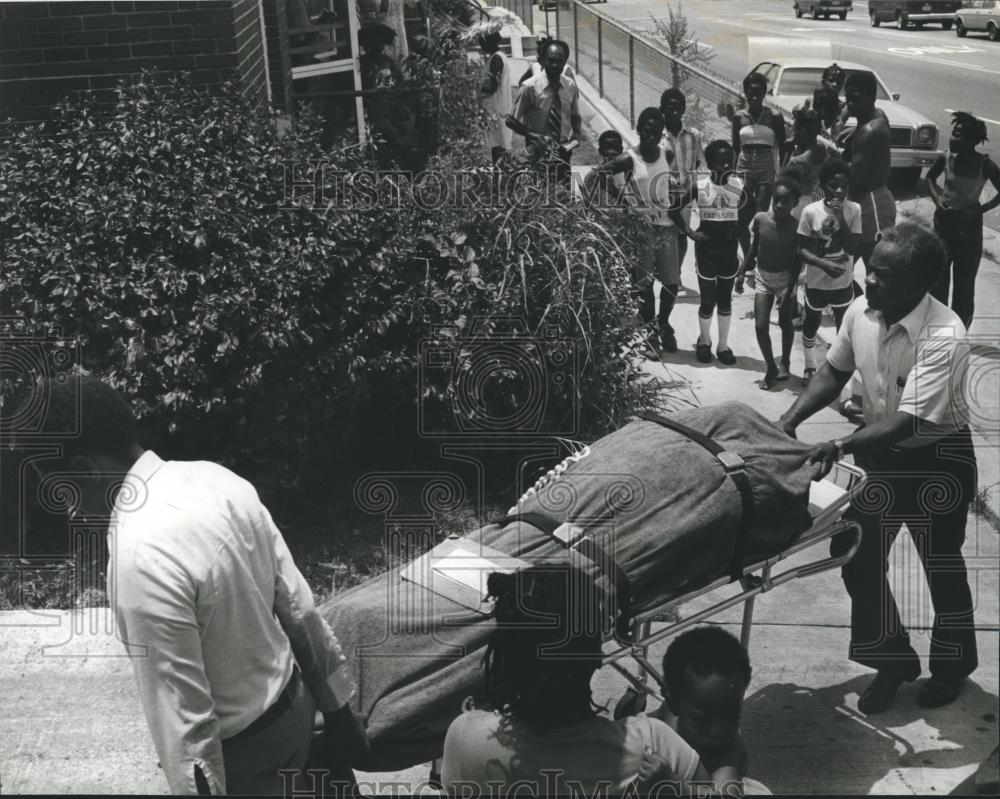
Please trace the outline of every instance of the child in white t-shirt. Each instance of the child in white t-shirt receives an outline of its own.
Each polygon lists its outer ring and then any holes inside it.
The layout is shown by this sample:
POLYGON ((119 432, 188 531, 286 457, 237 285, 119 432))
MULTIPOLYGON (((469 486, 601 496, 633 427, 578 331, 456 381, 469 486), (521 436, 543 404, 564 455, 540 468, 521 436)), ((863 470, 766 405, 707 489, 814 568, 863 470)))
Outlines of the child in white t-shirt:
POLYGON ((802 385, 807 384, 816 371, 815 340, 825 308, 832 307, 838 331, 844 314, 854 298, 853 285, 853 258, 862 230, 860 204, 847 200, 851 178, 850 165, 839 159, 828 159, 822 166, 819 176, 825 199, 808 204, 802 211, 798 228, 799 256, 806 272, 805 315, 802 331, 805 365, 802 385))

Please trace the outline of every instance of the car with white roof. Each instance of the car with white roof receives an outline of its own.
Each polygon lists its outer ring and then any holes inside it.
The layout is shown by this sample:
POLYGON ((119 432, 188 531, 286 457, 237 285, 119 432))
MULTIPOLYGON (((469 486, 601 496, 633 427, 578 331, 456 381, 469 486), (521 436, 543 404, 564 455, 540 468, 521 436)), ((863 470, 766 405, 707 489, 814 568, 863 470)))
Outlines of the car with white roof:
MULTIPOLYGON (((903 181, 912 182, 918 178, 923 167, 930 167, 943 152, 938 148, 940 136, 938 126, 922 114, 900 103, 900 95, 890 91, 879 76, 862 64, 837 60, 849 77, 852 73, 863 72, 875 74, 877 87, 876 104, 886 115, 889 121, 891 141, 891 165, 894 170, 900 170, 903 181)), ((769 81, 768 100, 782 110, 789 120, 793 109, 803 105, 806 100, 812 101, 814 90, 820 86, 823 72, 831 63, 830 59, 798 58, 779 62, 774 59, 758 63, 751 71, 763 74, 769 81)), ((854 128, 853 120, 848 123, 847 131, 854 128)))
POLYGON ((965 0, 963 7, 955 16, 955 30, 958 37, 964 37, 970 32, 985 32, 990 40, 994 42, 1000 41, 1000 0, 965 0))

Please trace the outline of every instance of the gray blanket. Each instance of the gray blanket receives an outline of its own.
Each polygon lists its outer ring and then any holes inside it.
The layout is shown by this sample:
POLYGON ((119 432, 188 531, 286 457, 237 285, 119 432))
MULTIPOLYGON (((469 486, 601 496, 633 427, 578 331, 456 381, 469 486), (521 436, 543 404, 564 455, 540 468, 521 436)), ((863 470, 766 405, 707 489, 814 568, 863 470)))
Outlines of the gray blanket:
MULTIPOLYGON (((656 423, 640 419, 590 445, 590 452, 518 505, 518 512, 541 513, 560 522, 602 519, 587 531, 630 577, 635 612, 652 609, 684 593, 695 591, 728 572, 732 559, 743 508, 739 492, 715 456, 691 440, 656 423)), ((321 608, 354 664, 359 689, 355 708, 366 718, 374 752, 366 770, 396 770, 439 757, 448 724, 459 714, 465 697, 482 695, 481 657, 493 623, 478 614, 401 578, 395 569, 332 599, 321 608)), ((743 457, 753 492, 753 519, 747 553, 752 560, 773 554, 792 543, 810 524, 807 507, 812 470, 804 464, 808 446, 786 436, 753 410, 737 402, 674 414, 671 418, 703 433, 743 457)), ((570 557, 560 542, 533 526, 521 522, 485 526, 466 537, 531 562, 570 557)))

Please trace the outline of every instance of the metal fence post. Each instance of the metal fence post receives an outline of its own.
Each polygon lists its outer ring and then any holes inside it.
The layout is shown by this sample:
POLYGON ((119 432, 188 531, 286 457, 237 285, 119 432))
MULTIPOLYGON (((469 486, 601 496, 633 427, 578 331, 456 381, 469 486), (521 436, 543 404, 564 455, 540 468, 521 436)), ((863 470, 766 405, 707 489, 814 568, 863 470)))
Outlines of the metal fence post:
POLYGON ((634 38, 630 33, 629 38, 629 101, 630 123, 634 129, 635 123, 635 85, 634 38))
POLYGON ((577 5, 574 1, 572 5, 573 13, 574 52, 575 63, 574 65, 577 72, 580 72, 579 59, 579 46, 578 42, 579 38, 578 20, 577 13, 577 5))
POLYGON ((603 53, 602 30, 602 19, 598 15, 597 20, 597 33, 598 55, 598 71, 599 95, 602 99, 604 96, 603 67, 603 53))

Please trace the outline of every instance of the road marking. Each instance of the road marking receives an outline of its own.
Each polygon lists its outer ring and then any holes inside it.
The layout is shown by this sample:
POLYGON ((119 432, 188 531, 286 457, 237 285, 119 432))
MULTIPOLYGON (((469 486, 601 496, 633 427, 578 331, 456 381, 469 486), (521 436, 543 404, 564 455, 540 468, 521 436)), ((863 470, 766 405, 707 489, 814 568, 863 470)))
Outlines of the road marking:
MULTIPOLYGON (((898 57, 922 61, 935 64, 958 67, 962 69, 1000 76, 1000 71, 965 63, 951 61, 940 58, 899 53, 892 53, 898 57)), ((797 34, 792 34, 788 31, 777 31, 766 27, 750 25, 728 19, 718 19, 719 24, 729 25, 756 31, 761 31, 773 35, 777 34, 790 36, 792 38, 806 39, 807 37, 797 34)), ((835 41, 828 44, 875 53, 881 55, 885 54, 886 50, 873 48, 847 42, 835 41)))
MULTIPOLYGON (((990 124, 1000 126, 1000 120, 996 120, 980 116, 978 118, 990 124)), ((949 114, 956 113, 956 110, 952 109, 945 108, 944 111, 949 114)))
POLYGON ((887 52, 900 55, 912 55, 917 56, 931 54, 960 54, 984 52, 982 48, 973 48, 966 45, 953 46, 947 45, 939 45, 928 47, 892 47, 887 49, 887 52))

